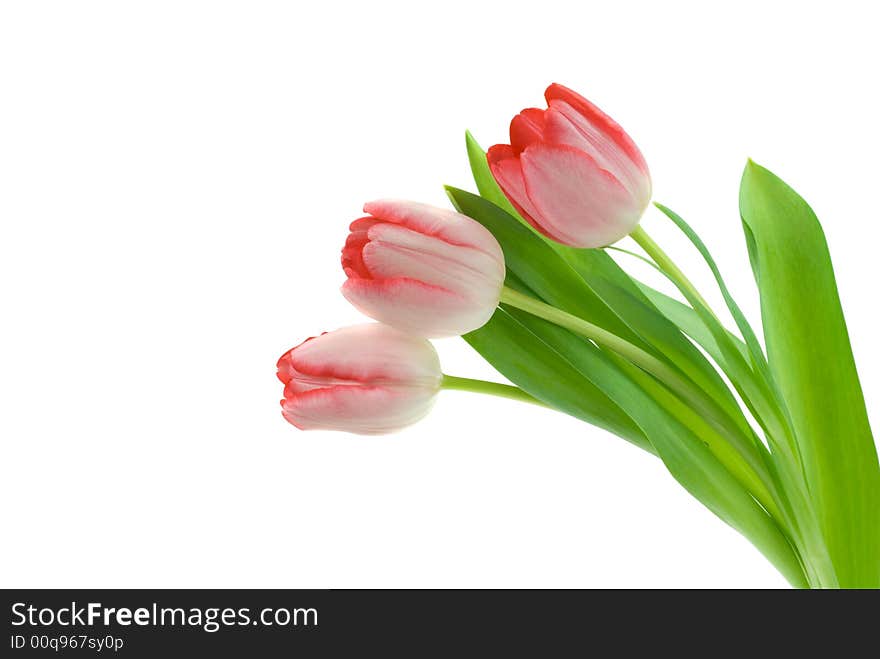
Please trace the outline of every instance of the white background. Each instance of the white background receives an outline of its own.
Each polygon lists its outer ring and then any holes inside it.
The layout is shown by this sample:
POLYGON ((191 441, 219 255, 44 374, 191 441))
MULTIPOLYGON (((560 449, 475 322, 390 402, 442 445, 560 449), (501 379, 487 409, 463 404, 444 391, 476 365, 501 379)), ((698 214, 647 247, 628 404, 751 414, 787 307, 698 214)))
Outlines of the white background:
MULTIPOLYGON (((806 196, 824 222, 874 428, 880 423, 880 316, 877 311, 878 62, 880 54, 870 3, 746 2, 507 2, 382 3, 154 2, 5 2, 0 10, 0 249, 2 427, 0 585, 123 587, 785 587, 785 582, 755 549, 687 495, 654 459, 616 438, 557 413, 448 391, 425 422, 396 435, 374 438, 295 430, 281 419, 275 361, 283 351, 310 335, 362 320, 337 293, 343 278, 337 257, 349 223, 368 199, 396 195, 445 205, 441 183, 471 187, 462 140, 468 127, 485 146, 506 140, 508 119, 523 107, 541 104, 545 84, 556 80, 581 91, 615 117, 640 145, 652 170, 656 198, 678 210, 700 231, 753 321, 758 308, 737 212, 737 182, 747 156, 771 168, 806 196)), ((651 210, 643 221, 719 305, 708 274, 682 240, 651 210)), ((498 378, 459 338, 436 342, 446 369, 453 374, 498 378)))

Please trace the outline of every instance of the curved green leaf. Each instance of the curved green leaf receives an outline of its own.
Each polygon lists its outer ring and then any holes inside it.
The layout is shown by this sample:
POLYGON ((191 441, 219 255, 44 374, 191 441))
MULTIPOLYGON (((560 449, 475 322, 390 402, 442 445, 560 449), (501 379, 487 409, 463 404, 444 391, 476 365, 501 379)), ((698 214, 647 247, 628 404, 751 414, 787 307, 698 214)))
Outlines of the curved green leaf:
POLYGON ((880 587, 880 469, 824 233, 814 212, 796 192, 768 170, 750 161, 745 168, 741 185, 740 206, 752 266, 760 292, 762 317, 769 367, 790 412, 810 491, 839 583, 843 587, 880 587))
POLYGON ((568 345, 559 341, 549 344, 534 334, 528 326, 531 319, 520 321, 510 315, 506 310, 499 308, 487 324, 481 328, 462 337, 503 375, 532 396, 569 415, 613 433, 651 453, 655 451, 640 429, 619 406, 612 401, 574 366, 570 359, 571 351, 595 347, 569 333, 568 345))
POLYGON ((771 382, 767 361, 757 337, 749 322, 729 291, 717 265, 708 249, 693 228, 680 216, 662 204, 655 203, 656 207, 662 211, 685 235, 698 250, 711 271, 728 309, 743 337, 754 369, 763 377, 771 382))
MULTIPOLYGON (((711 332, 694 309, 675 299, 641 282, 636 282, 643 294, 651 300, 656 308, 679 327, 682 332, 689 336, 709 354, 724 369, 724 355, 714 338, 711 332)), ((728 331, 728 337, 744 359, 750 359, 748 349, 741 339, 728 331)))
POLYGON ((494 179, 488 166, 485 152, 470 132, 466 131, 465 135, 467 152, 470 166, 476 185, 481 197, 491 202, 525 224, 516 210, 501 190, 494 179))

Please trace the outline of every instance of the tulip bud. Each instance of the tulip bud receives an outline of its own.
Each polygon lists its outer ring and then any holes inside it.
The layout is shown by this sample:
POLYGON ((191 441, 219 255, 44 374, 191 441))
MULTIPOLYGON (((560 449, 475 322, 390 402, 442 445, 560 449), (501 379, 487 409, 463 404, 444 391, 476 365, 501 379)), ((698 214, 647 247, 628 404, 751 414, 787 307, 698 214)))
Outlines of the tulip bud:
POLYGON ((363 210, 371 215, 358 219, 350 225, 350 233, 342 252, 342 266, 348 278, 342 288, 343 295, 359 310, 379 321, 419 336, 432 337, 460 335, 479 328, 489 320, 498 304, 505 277, 504 257, 499 244, 489 231, 472 219, 455 212, 409 201, 383 200, 366 204, 363 210))
POLYGON ((284 398, 281 402, 284 418, 300 429, 338 430, 361 434, 378 434, 392 432, 418 421, 428 413, 443 379, 438 355, 430 342, 378 323, 369 323, 344 328, 309 339, 284 354, 278 361, 278 377, 284 385, 284 398))
POLYGON ((638 148, 621 127, 590 102, 571 90, 554 83, 545 92, 548 109, 525 109, 512 120, 510 127, 510 145, 494 145, 486 154, 492 174, 506 196, 524 218, 540 232, 553 240, 573 247, 590 248, 606 246, 628 235, 637 225, 651 198, 651 181, 647 166, 638 148))

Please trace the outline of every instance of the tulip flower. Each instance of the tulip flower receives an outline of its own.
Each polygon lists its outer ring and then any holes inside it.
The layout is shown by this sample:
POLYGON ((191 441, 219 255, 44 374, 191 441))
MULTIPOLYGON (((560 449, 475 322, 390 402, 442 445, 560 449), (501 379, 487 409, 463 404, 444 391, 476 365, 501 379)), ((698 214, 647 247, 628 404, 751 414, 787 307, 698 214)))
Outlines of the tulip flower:
POLYGON ((494 178, 506 196, 523 217, 542 234, 556 241, 573 247, 590 248, 607 246, 626 236, 635 229, 651 197, 651 180, 645 161, 635 144, 619 125, 586 99, 568 88, 554 83, 544 93, 549 108, 545 110, 534 108, 525 109, 510 122, 510 145, 494 145, 486 155, 494 178))
POLYGON ((505 277, 504 257, 499 244, 489 231, 472 219, 455 212, 409 201, 383 200, 365 204, 364 211, 370 215, 350 224, 350 232, 342 252, 342 266, 348 278, 342 288, 343 295, 359 310, 379 321, 419 336, 432 337, 460 335, 479 328, 489 320, 498 304, 505 277))
POLYGON ((299 429, 339 430, 361 434, 375 434, 391 432, 416 422, 429 412, 443 379, 438 356, 430 342, 378 323, 368 323, 344 328, 309 339, 284 354, 277 363, 277 374, 284 386, 284 398, 281 402, 284 418, 299 429))

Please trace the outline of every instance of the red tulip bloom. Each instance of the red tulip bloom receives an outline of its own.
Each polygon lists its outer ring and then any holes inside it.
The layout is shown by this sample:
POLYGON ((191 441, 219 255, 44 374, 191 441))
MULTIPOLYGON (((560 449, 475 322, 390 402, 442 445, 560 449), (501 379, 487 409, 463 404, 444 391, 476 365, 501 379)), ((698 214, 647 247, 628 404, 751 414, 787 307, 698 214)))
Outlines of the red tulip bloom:
POLYGON ((545 92, 548 109, 529 108, 514 117, 510 125, 510 145, 496 145, 490 148, 487 155, 492 174, 506 196, 524 218, 541 233, 558 242, 575 247, 591 248, 609 245, 629 234, 637 225, 651 198, 651 180, 645 161, 635 144, 619 125, 586 99, 568 88, 554 83, 545 92))
POLYGON ((377 322, 344 328, 309 339, 284 354, 278 361, 278 377, 284 384, 284 398, 281 402, 284 418, 300 429, 340 430, 360 434, 375 434, 391 432, 416 422, 428 413, 439 390, 443 378, 438 357, 431 343, 377 322))
POLYGON ((475 220, 456 212, 409 201, 383 200, 366 204, 363 210, 371 215, 354 221, 342 252, 342 266, 348 278, 342 288, 343 295, 359 310, 379 321, 419 336, 432 337, 460 335, 479 328, 489 320, 498 304, 505 277, 504 254, 493 235, 475 220))

